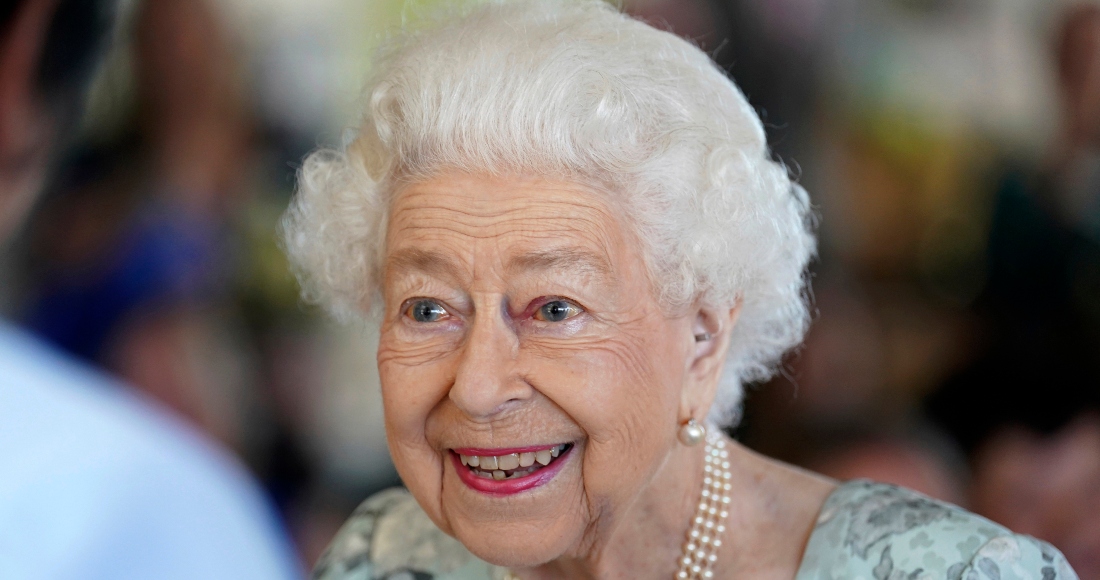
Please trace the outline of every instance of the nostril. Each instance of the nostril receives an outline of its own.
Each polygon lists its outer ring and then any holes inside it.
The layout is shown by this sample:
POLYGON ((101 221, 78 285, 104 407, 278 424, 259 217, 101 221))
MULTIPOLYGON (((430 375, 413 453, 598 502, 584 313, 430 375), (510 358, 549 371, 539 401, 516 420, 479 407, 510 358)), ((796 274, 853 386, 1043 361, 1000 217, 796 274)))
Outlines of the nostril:
POLYGON ((464 352, 448 395, 452 402, 471 418, 477 420, 489 419, 529 399, 531 395, 531 388, 519 374, 513 357, 491 341, 478 341, 479 336, 473 335, 464 352))

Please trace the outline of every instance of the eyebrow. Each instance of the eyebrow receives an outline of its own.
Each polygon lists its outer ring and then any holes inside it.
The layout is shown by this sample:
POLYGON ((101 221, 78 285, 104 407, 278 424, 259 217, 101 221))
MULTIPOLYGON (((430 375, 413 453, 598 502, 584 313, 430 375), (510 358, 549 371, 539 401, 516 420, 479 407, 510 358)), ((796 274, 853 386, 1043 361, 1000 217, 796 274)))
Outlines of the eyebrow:
POLYGON ((459 267, 442 253, 416 248, 406 248, 396 252, 389 257, 385 267, 386 271, 416 270, 429 275, 454 279, 459 279, 459 267))
MULTIPOLYGON (((506 269, 510 274, 519 271, 540 271, 560 269, 572 269, 585 273, 609 277, 612 271, 606 259, 590 251, 579 248, 556 248, 556 249, 527 252, 509 259, 506 269)), ((433 276, 459 279, 460 268, 451 260, 442 253, 416 248, 406 248, 396 252, 388 258, 386 271, 414 270, 433 276)))
POLYGON ((605 258, 586 249, 571 247, 553 249, 528 252, 511 258, 506 267, 507 271, 512 272, 519 270, 537 270, 574 269, 584 273, 606 276, 611 276, 611 267, 605 258))

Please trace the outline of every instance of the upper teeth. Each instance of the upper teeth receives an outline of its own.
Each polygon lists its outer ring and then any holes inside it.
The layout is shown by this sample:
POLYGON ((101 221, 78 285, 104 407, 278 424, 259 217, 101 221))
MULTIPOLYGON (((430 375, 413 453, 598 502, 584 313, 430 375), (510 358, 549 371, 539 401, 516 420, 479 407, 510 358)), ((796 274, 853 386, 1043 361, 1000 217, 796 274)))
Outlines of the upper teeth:
POLYGON ((515 453, 500 455, 459 455, 462 464, 488 471, 505 471, 529 467, 537 462, 543 466, 548 465, 554 457, 558 457, 564 450, 567 444, 561 444, 548 449, 544 449, 534 452, 515 453))

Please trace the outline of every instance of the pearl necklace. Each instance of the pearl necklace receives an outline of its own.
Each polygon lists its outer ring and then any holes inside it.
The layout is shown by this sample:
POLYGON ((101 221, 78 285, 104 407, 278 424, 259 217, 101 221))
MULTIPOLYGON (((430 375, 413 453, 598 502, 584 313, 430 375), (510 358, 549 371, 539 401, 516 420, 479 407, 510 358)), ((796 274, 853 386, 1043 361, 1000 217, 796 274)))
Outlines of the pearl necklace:
MULTIPOLYGON (((720 537, 726 528, 724 522, 728 515, 732 475, 730 470, 729 453, 726 449, 726 443, 718 429, 712 429, 706 436, 703 488, 698 506, 683 546, 679 569, 674 580, 712 579, 713 573, 712 568, 717 559, 717 553, 722 544, 720 537)), ((504 580, 520 580, 510 571, 505 571, 504 580)))
POLYGON ((676 580, 699 579, 713 579, 712 568, 717 559, 717 553, 722 544, 721 537, 726 528, 724 522, 728 515, 732 475, 730 470, 729 453, 726 449, 726 443, 719 430, 713 428, 707 435, 706 443, 703 487, 700 500, 685 541, 676 580))

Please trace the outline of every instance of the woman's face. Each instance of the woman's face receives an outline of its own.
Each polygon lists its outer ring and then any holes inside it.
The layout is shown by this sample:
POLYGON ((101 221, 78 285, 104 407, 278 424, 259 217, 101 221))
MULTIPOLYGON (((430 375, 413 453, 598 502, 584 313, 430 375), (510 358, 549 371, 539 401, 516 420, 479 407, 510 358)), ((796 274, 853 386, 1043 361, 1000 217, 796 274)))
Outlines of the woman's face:
POLYGON ((564 555, 582 556, 637 497, 676 446, 675 433, 693 403, 684 386, 694 345, 690 318, 665 316, 654 299, 640 248, 619 210, 594 191, 571 182, 450 175, 409 185, 396 196, 389 223, 383 279, 385 313, 378 356, 390 448, 401 477, 434 521, 482 558, 502 565, 536 565, 564 555))

